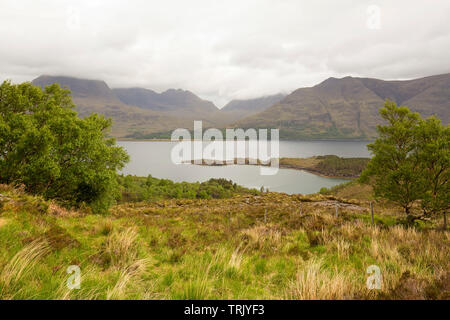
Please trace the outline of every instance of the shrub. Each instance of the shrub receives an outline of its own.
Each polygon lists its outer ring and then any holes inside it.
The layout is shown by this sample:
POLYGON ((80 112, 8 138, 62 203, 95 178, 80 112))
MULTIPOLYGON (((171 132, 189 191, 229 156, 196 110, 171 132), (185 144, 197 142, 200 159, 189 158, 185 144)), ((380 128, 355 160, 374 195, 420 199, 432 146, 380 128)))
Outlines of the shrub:
POLYGON ((56 83, 43 90, 29 83, 14 85, 5 80, 0 86, 0 183, 25 184, 26 191, 36 194, 41 194, 48 198, 56 199, 69 205, 87 204, 96 212, 105 211, 111 205, 118 190, 116 175, 117 170, 122 169, 129 157, 122 148, 115 146, 115 139, 106 138, 112 121, 94 114, 82 119, 77 116, 68 90, 60 88, 56 83))
POLYGON ((229 198, 238 193, 253 194, 258 194, 257 190, 241 187, 229 180, 223 179, 212 179, 201 183, 197 182, 193 183, 183 182, 178 183, 165 179, 159 179, 155 178, 150 175, 146 178, 133 176, 118 176, 118 182, 121 187, 122 194, 117 198, 123 202, 132 201, 140 201, 156 199, 167 199, 171 198, 182 199, 213 199, 229 198))

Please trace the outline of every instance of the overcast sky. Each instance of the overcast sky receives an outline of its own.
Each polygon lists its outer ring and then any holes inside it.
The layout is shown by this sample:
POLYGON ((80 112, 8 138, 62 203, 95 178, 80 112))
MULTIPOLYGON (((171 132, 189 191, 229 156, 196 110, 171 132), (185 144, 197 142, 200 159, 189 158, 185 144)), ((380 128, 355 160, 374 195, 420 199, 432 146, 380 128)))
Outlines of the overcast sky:
POLYGON ((180 88, 190 90, 221 107, 231 99, 246 98, 291 91, 297 88, 314 85, 329 77, 364 76, 385 79, 405 79, 450 72, 450 0, 394 0, 353 1, 345 0, 316 1, 284 0, 228 0, 100 1, 0 0, 0 80, 10 79, 15 82, 31 80, 42 74, 63 75, 105 80, 111 87, 128 87, 139 86, 161 91, 171 88, 180 88))

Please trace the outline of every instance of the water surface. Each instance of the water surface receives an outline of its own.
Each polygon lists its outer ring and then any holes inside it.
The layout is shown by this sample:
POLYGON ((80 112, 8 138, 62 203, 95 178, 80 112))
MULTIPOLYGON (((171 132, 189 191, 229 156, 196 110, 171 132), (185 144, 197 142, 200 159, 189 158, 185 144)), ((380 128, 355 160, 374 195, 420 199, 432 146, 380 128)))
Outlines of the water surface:
MULTIPOLYGON (((211 178, 223 178, 230 179, 242 186, 259 189, 262 185, 272 191, 283 192, 291 194, 300 193, 305 194, 317 192, 323 187, 331 187, 349 180, 322 177, 303 171, 288 169, 279 169, 277 175, 267 176, 260 175, 259 166, 241 165, 215 166, 200 166, 188 164, 174 165, 171 160, 171 151, 177 142, 161 141, 119 141, 118 144, 126 149, 130 156, 131 160, 124 169, 122 173, 140 176, 146 176, 150 174, 155 177, 168 179, 179 182, 184 181, 190 182, 205 181, 211 178)), ((279 151, 281 157, 309 157, 317 155, 334 154, 343 157, 370 157, 366 147, 368 142, 360 141, 280 141, 279 151)))

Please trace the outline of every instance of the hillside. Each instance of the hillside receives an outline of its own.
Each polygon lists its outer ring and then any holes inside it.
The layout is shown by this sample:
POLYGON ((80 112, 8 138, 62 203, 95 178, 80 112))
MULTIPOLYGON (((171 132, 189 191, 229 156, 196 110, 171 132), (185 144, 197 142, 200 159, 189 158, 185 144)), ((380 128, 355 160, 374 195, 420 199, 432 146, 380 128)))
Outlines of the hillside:
POLYGON ((201 99, 191 92, 179 89, 170 89, 160 94, 151 90, 139 88, 123 89, 111 89, 104 81, 83 79, 61 76, 43 76, 34 79, 32 83, 42 88, 53 83, 57 83, 70 89, 77 111, 82 118, 94 112, 113 118, 112 135, 118 137, 132 137, 136 138, 151 137, 158 137, 161 133, 165 138, 170 137, 170 132, 177 128, 184 128, 193 129, 193 120, 203 120, 203 127, 210 127, 223 125, 226 121, 221 115, 218 108, 212 103, 201 99))
POLYGON ((160 93, 151 90, 140 88, 119 88, 113 90, 117 97, 125 104, 137 106, 144 109, 157 111, 159 113, 185 119, 208 121, 212 125, 218 117, 219 110, 212 102, 204 100, 189 91, 178 89, 170 89, 160 93))
POLYGON ((94 111, 114 119, 112 134, 117 137, 146 138, 169 138, 171 131, 177 128, 193 128, 193 120, 203 120, 203 127, 279 128, 281 139, 367 139, 375 137, 377 124, 381 121, 378 112, 387 97, 401 105, 405 105, 425 116, 435 114, 448 124, 450 120, 450 73, 424 78, 405 81, 385 81, 376 79, 347 77, 340 79, 330 78, 311 88, 299 88, 284 98, 282 94, 247 100, 233 100, 220 110, 211 102, 201 99, 190 91, 170 89, 160 93, 148 89, 138 88, 126 88, 112 89, 103 81, 57 76, 40 76, 32 82, 41 87, 56 82, 71 89, 73 98, 80 116, 86 116, 94 111))
POLYGON ((177 118, 166 115, 153 110, 147 110, 134 106, 125 104, 117 98, 115 94, 104 81, 81 79, 71 77, 53 76, 41 76, 32 81, 33 84, 42 88, 53 83, 59 83, 61 86, 69 88, 78 113, 82 117, 86 116, 94 112, 113 118, 112 136, 123 137, 137 132, 160 132, 172 127, 182 127, 188 123, 183 119, 177 118))
POLYGON ((245 101, 233 102, 226 111, 219 110, 213 103, 202 99, 190 91, 179 89, 169 89, 161 93, 148 89, 140 88, 121 88, 111 89, 104 81, 84 79, 64 76, 53 76, 43 75, 33 80, 32 83, 42 88, 55 82, 70 89, 79 115, 83 117, 95 112, 113 118, 112 135, 117 137, 140 138, 169 138, 171 131, 177 128, 184 128, 193 129, 193 120, 203 120, 203 128, 212 127, 222 127, 236 120, 257 112, 280 100, 282 96, 278 95, 245 101))
POLYGON ((282 94, 277 94, 253 99, 241 100, 232 100, 227 104, 220 110, 223 115, 227 116, 227 120, 231 122, 236 121, 241 119, 258 113, 281 101, 286 95, 282 94))
POLYGON ((450 74, 446 74, 405 81, 386 81, 375 79, 347 77, 340 79, 330 78, 313 87, 297 89, 277 104, 257 114, 238 121, 235 125, 239 127, 250 128, 250 127, 263 128, 275 127, 280 129, 280 137, 285 138, 374 138, 376 133, 376 126, 381 120, 378 114, 378 109, 382 107, 386 98, 394 100, 398 104, 408 106, 412 111, 419 112, 425 117, 434 114, 442 119, 444 123, 450 123, 450 74))
POLYGON ((0 299, 448 299, 450 290, 449 263, 449 250, 441 250, 449 245, 448 234, 433 228, 432 224, 425 227, 405 228, 399 222, 399 209, 375 203, 375 226, 371 226, 368 201, 347 200, 318 195, 307 197, 274 193, 264 193, 260 195, 236 195, 230 198, 205 200, 173 199, 121 204, 114 207, 109 215, 93 215, 81 210, 71 211, 4 185, 0 185, 0 299), (377 265, 382 272, 381 290, 367 290, 367 267, 377 265), (71 265, 80 266, 82 278, 79 290, 69 290, 66 286, 68 277, 67 268, 71 265), (334 215, 338 206, 339 216, 334 215))

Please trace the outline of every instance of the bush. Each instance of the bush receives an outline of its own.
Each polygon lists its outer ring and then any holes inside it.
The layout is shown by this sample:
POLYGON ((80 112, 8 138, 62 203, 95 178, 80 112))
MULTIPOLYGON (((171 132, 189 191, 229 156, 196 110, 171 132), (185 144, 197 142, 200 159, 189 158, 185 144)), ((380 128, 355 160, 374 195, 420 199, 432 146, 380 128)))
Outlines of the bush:
POLYGON ((210 199, 227 198, 239 193, 254 194, 258 194, 258 191, 241 187, 229 180, 223 179, 211 179, 203 183, 195 182, 196 183, 181 182, 177 183, 166 179, 159 179, 155 178, 150 175, 146 178, 127 175, 118 177, 118 182, 121 187, 121 196, 117 199, 124 202, 135 201, 140 201, 158 199, 182 198, 187 199, 210 199))
POLYGON ((325 156, 317 156, 317 159, 321 160, 315 167, 318 171, 330 176, 334 176, 351 177, 359 176, 361 172, 365 169, 369 161, 369 158, 341 158, 337 156, 333 155, 327 155, 325 156))
POLYGON ((115 146, 115 140, 106 137, 112 121, 94 114, 82 119, 77 116, 68 90, 60 88, 56 83, 43 90, 29 83, 14 85, 5 80, 0 87, 0 183, 24 184, 28 192, 42 195, 47 198, 52 198, 71 206, 76 205, 87 204, 96 212, 106 211, 112 203, 118 190, 117 177, 117 170, 121 169, 128 160, 128 156, 122 148, 115 146))

